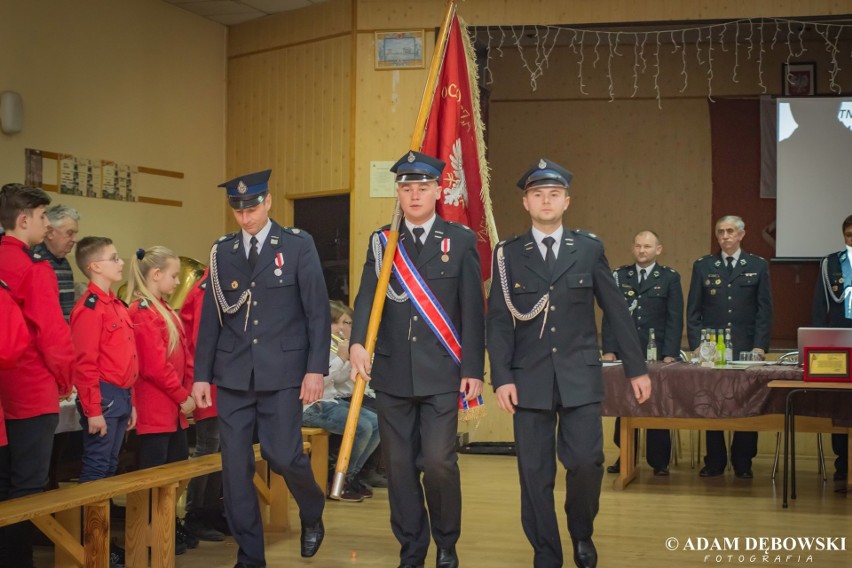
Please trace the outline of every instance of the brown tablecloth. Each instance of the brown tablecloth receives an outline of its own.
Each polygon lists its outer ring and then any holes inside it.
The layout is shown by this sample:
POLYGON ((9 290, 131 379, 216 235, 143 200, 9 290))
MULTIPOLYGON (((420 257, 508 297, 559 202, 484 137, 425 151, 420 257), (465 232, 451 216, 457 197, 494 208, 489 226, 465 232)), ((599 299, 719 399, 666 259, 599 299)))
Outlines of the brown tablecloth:
MULTIPOLYGON (((652 363, 648 367, 652 382, 652 395, 649 401, 641 405, 636 402, 629 382, 625 377, 622 365, 603 368, 605 391, 603 414, 609 416, 688 418, 738 418, 784 413, 786 398, 789 389, 771 388, 766 385, 772 380, 802 380, 802 370, 796 367, 766 365, 744 369, 704 368, 686 363, 652 363)), ((852 391, 848 393, 828 392, 799 393, 795 400, 795 415, 829 418, 833 418, 838 426, 852 426, 852 391)))

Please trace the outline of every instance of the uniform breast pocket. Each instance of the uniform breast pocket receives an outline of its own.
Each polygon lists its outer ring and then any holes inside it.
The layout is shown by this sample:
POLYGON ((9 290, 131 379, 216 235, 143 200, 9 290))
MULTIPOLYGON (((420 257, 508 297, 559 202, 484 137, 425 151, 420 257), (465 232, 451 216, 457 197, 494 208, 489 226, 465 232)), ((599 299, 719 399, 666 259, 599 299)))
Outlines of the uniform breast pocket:
POLYGON ((589 302, 592 298, 592 289, 593 283, 591 273, 572 273, 566 275, 566 282, 568 289, 568 295, 572 302, 589 302))
POLYGON ((266 283, 266 288, 276 288, 288 286, 291 286, 295 284, 295 274, 283 274, 280 276, 272 275, 267 278, 266 283))
POLYGON ((647 292, 648 297, 653 298, 667 298, 668 294, 666 289, 662 287, 654 287, 647 292))
POLYGON ((758 278, 755 276, 747 276, 739 278, 737 284, 742 287, 751 287, 756 286, 758 282, 758 278))
POLYGON ((515 282, 512 288, 512 295, 519 295, 535 293, 539 292, 539 282, 529 282, 525 283, 521 282, 515 282))
POLYGON ((432 265, 427 267, 426 275, 429 280, 452 278, 457 278, 460 271, 460 264, 452 263, 441 263, 441 265, 432 265))

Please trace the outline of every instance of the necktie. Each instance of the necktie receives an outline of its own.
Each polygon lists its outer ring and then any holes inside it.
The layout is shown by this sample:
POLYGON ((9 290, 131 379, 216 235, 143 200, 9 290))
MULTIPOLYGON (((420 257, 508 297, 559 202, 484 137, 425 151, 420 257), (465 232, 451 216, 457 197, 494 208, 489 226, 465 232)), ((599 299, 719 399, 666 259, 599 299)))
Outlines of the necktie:
POLYGON ((730 256, 728 256, 726 260, 727 264, 727 270, 729 276, 732 272, 734 267, 734 257, 730 256))
POLYGON ((422 251, 423 245, 421 239, 425 232, 425 229, 421 227, 417 227, 412 230, 415 240, 415 244, 418 254, 422 251))
POLYGON ((639 283, 640 285, 645 281, 646 277, 646 269, 642 268, 640 271, 639 279, 639 283))
POLYGON ((254 235, 250 239, 250 247, 248 257, 248 261, 251 268, 254 269, 259 255, 257 247, 258 240, 254 235))
POLYGON ((556 258, 555 254, 552 247, 555 243, 555 239, 549 236, 542 239, 542 243, 546 246, 545 262, 550 272, 552 273, 555 266, 556 258))

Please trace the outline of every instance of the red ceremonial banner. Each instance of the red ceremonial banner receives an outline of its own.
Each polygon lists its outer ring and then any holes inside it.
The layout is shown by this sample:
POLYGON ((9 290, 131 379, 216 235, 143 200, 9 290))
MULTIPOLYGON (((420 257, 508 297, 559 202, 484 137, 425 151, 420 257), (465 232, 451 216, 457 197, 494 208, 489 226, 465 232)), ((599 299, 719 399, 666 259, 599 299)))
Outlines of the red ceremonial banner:
POLYGON ((423 153, 439 158, 447 164, 440 182, 442 194, 437 206, 437 212, 444 219, 462 224, 470 228, 477 234, 483 281, 490 280, 492 246, 497 240, 493 219, 488 185, 489 179, 480 113, 475 60, 469 38, 458 17, 454 16, 451 23, 442 65, 421 147, 423 153))

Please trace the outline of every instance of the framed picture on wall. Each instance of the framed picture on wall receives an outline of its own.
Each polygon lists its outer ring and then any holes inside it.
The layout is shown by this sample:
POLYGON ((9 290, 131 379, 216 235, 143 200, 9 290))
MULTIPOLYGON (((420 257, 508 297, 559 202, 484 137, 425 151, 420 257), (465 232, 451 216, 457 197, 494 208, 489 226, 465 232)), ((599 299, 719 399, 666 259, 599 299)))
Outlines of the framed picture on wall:
POLYGON ((386 32, 375 32, 376 55, 375 60, 375 69, 420 68, 424 68, 424 52, 423 48, 424 38, 423 30, 416 31, 386 32))
POLYGON ((797 62, 795 63, 782 63, 782 92, 784 96, 806 96, 815 95, 816 91, 815 85, 816 77, 816 62, 797 62))

